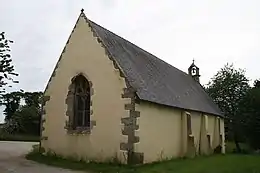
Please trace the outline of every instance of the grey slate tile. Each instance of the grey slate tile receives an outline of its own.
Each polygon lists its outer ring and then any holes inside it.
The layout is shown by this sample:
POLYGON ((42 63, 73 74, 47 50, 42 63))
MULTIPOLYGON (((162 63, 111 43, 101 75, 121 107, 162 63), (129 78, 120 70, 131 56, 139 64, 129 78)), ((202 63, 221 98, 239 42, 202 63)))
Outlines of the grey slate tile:
POLYGON ((189 75, 167 63, 135 45, 97 24, 92 21, 88 20, 91 26, 106 47, 107 50, 122 69, 131 86, 135 88, 140 99, 164 105, 207 113, 213 114, 219 116, 223 116, 222 113, 218 107, 208 95, 199 83, 198 83, 189 75))

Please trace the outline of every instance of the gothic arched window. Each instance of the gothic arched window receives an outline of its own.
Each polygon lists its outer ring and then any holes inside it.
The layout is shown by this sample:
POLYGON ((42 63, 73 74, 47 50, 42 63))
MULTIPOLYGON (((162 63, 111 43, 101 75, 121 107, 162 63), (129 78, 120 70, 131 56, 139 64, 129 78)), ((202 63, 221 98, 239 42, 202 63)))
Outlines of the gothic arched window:
POLYGON ((74 92, 73 115, 74 113, 73 120, 73 129, 83 128, 87 128, 90 127, 90 86, 89 82, 84 76, 80 75, 76 77, 73 82, 75 88, 74 92))

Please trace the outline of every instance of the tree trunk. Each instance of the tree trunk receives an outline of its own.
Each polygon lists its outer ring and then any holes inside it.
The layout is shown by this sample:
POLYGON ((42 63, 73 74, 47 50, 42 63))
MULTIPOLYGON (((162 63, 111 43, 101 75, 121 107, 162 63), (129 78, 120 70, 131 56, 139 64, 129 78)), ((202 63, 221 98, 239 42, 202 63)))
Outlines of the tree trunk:
POLYGON ((236 149, 238 153, 241 153, 241 149, 238 141, 236 139, 234 140, 236 147, 236 149))
POLYGON ((239 144, 238 135, 235 129, 234 130, 234 140, 236 147, 236 152, 241 153, 241 148, 239 144))

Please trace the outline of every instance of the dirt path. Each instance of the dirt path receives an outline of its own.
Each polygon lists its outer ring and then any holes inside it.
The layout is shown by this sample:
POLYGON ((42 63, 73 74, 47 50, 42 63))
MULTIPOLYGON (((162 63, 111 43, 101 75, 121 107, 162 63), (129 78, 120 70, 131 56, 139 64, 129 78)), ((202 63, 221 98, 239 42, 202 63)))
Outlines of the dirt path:
POLYGON ((33 145, 37 144, 38 143, 26 142, 4 142, 0 141, 0 173, 81 173, 83 172, 74 171, 58 168, 48 166, 34 162, 26 160, 23 156, 30 151, 33 145))

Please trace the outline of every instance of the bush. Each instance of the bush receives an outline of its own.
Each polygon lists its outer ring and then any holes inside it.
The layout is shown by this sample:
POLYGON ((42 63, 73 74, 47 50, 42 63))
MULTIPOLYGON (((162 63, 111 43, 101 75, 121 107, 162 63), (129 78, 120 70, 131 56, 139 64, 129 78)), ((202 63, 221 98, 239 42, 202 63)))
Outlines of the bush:
POLYGON ((222 147, 223 146, 219 145, 214 149, 214 153, 217 154, 221 154, 222 152, 222 147))
POLYGON ((17 141, 32 142, 38 142, 40 141, 40 137, 38 136, 29 135, 19 134, 10 134, 2 131, 1 133, 0 131, 0 141, 17 141))
POLYGON ((248 144, 244 143, 240 143, 241 150, 240 152, 238 151, 237 150, 234 142, 227 142, 226 145, 226 153, 231 153, 244 154, 248 154, 253 153, 253 149, 251 148, 250 147, 248 144))

